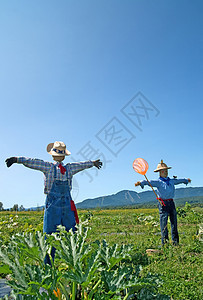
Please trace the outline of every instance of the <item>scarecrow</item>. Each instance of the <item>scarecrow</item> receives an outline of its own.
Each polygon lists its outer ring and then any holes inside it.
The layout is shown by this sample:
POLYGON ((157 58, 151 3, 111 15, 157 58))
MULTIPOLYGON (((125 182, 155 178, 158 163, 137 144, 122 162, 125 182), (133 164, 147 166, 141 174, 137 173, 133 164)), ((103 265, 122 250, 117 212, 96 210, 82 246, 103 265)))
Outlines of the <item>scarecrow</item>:
MULTIPOLYGON (((63 225, 68 232, 71 228, 74 232, 76 223, 79 223, 78 214, 70 193, 72 186, 72 179, 73 175, 83 170, 94 166, 100 169, 103 163, 99 159, 94 161, 90 161, 75 163, 68 163, 65 165, 61 162, 66 158, 64 157, 72 154, 66 149, 66 145, 62 142, 56 141, 56 142, 48 144, 47 151, 52 157, 55 162, 54 163, 46 162, 42 160, 23 157, 12 157, 5 160, 8 168, 14 163, 22 164, 29 168, 41 171, 44 175, 44 193, 47 195, 45 205, 43 232, 49 234, 56 232, 58 225, 63 225)), ((45 259, 45 263, 50 263, 48 255, 45 259)), ((52 247, 52 258, 54 258, 55 249, 52 247)))
POLYGON ((159 172, 160 176, 158 180, 150 180, 150 181, 146 178, 148 180, 138 181, 134 186, 141 186, 142 188, 146 185, 157 188, 157 200, 159 201, 158 205, 159 209, 160 219, 161 234, 162 244, 164 244, 169 241, 168 235, 168 231, 167 227, 168 217, 170 218, 171 228, 172 240, 174 245, 177 245, 179 242, 179 237, 177 227, 177 215, 175 205, 173 200, 175 192, 175 186, 182 183, 187 184, 191 182, 191 179, 177 179, 174 175, 174 178, 172 179, 168 177, 168 169, 172 169, 169 167, 161 160, 154 172, 159 172))

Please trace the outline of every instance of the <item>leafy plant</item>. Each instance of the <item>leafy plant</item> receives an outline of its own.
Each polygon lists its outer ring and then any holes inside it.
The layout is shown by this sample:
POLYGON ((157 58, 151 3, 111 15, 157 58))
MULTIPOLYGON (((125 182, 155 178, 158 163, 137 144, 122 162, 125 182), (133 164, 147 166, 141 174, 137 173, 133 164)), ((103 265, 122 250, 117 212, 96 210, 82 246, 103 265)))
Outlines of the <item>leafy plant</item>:
POLYGON ((14 290, 17 295, 22 294, 24 299, 61 299, 64 297, 67 299, 75 300, 78 294, 81 299, 102 299, 105 294, 105 299, 127 299, 130 294, 138 293, 144 288, 156 286, 161 282, 153 275, 149 274, 144 278, 140 276, 141 268, 131 261, 131 254, 134 248, 129 245, 118 246, 117 244, 110 246, 105 241, 88 244, 86 240, 87 239, 88 227, 83 224, 78 226, 76 233, 71 231, 67 232, 63 226, 58 226, 58 232, 46 237, 41 232, 18 234, 13 236, 8 246, 2 246, 0 252, 0 257, 4 264, 5 272, 11 272, 11 279, 8 283, 14 290), (45 255, 49 255, 51 260, 51 250, 54 246, 56 250, 56 258, 52 265, 44 264, 45 255))
POLYGON ((2 246, 0 250, 0 257, 4 264, 2 268, 5 268, 5 274, 8 270, 11 275, 11 280, 7 283, 19 294, 25 295, 23 299, 30 299, 29 296, 34 296, 41 297, 40 288, 44 288, 47 292, 43 299, 49 299, 50 295, 54 299, 53 295, 52 295, 57 283, 61 276, 61 274, 54 266, 44 265, 44 261, 45 255, 50 253, 51 249, 51 245, 44 239, 44 235, 39 232, 34 233, 18 234, 12 237, 11 241, 8 246, 2 246), (9 270, 5 267, 8 266, 9 270))
MULTIPOLYGON (((201 283, 202 273, 202 259, 201 250, 202 246, 201 229, 202 208, 189 206, 183 207, 186 212, 186 217, 179 217, 178 224, 180 243, 176 248, 169 244, 151 257, 146 254, 146 249, 152 248, 159 249, 161 242, 161 238, 159 226, 155 227, 154 222, 159 223, 159 214, 158 209, 126 209, 104 210, 93 210, 93 217, 89 219, 89 225, 82 224, 75 235, 82 235, 84 242, 83 247, 79 246, 79 241, 75 240, 76 246, 76 253, 88 251, 83 258, 79 253, 78 263, 81 267, 82 272, 79 276, 80 282, 66 275, 76 274, 77 268, 67 263, 67 259, 62 256, 63 251, 60 240, 64 238, 64 247, 72 251, 74 247, 68 246, 72 233, 63 233, 63 227, 55 236, 51 235, 45 242, 47 248, 41 258, 39 256, 42 251, 35 237, 37 231, 42 232, 43 217, 42 212, 18 212, 17 214, 4 211, 0 213, 0 236, 1 250, 5 255, 7 249, 9 259, 16 264, 15 259, 25 261, 21 263, 26 282, 29 286, 38 290, 40 294, 34 291, 35 295, 16 295, 23 290, 15 289, 15 293, 12 297, 21 300, 26 299, 56 299, 71 299, 74 293, 76 299, 93 299, 97 300, 108 299, 123 299, 127 296, 128 300, 133 299, 167 299, 165 294, 170 295, 173 299, 198 300, 202 298, 202 287, 201 283), (112 286, 122 274, 117 271, 121 268, 125 275, 120 283, 124 285, 126 278, 131 275, 139 280, 139 284, 119 290, 113 294, 109 293, 109 288, 105 281, 109 279, 112 286), (50 252, 53 245, 57 248, 53 267, 55 275, 48 270, 44 270, 43 255, 50 252), (14 248, 14 240, 22 245, 16 247, 12 254, 8 252, 11 243, 14 248), (26 264, 31 269, 31 273, 41 273, 42 277, 32 274, 27 274, 26 264), (57 278, 56 286, 48 286, 54 276, 57 278), (40 286, 44 286, 44 290, 38 285, 47 274, 52 279, 46 279, 40 286), (163 284, 157 282, 155 274, 159 274, 163 280, 163 284), (147 277, 148 285, 141 286, 140 281, 147 277), (83 281, 86 273, 91 275, 87 281, 83 281), (120 251, 123 245, 126 251, 120 251), (38 267, 40 271, 35 271, 34 267, 38 267), (29 242, 24 241, 24 234, 29 242), (94 263, 99 266, 94 269, 94 263), (150 282, 149 277, 155 278, 150 282), (32 281, 37 284, 28 284, 32 281), (27 242, 31 247, 25 246, 27 242), (102 241, 104 236, 106 240, 102 241), (91 277, 92 281, 88 282, 91 277)), ((15 271, 0 258, 0 275, 5 278, 10 272, 11 281, 17 283, 15 271)), ((90 212, 79 210, 80 219, 84 220, 90 212)))

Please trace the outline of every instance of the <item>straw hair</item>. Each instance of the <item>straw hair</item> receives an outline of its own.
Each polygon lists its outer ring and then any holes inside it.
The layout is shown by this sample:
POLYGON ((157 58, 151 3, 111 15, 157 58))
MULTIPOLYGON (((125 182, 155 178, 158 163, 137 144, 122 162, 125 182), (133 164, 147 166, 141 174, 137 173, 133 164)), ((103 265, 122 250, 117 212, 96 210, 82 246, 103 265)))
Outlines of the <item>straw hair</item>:
POLYGON ((56 142, 48 144, 47 147, 47 151, 50 155, 57 156, 67 156, 71 154, 71 152, 66 149, 66 145, 62 142, 60 141, 56 141, 56 142))
POLYGON ((156 172, 160 172, 161 170, 170 169, 172 168, 170 167, 168 167, 163 161, 162 159, 161 161, 157 166, 157 168, 153 171, 156 172))

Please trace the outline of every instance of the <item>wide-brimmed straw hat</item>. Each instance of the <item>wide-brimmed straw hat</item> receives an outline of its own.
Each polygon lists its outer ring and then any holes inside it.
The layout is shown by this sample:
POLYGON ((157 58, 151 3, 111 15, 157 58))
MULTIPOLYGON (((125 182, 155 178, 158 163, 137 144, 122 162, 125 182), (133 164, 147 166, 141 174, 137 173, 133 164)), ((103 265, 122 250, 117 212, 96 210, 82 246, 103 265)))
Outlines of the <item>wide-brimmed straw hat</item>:
POLYGON ((56 141, 56 142, 48 144, 47 147, 47 152, 52 155, 57 156, 66 156, 71 154, 71 152, 70 152, 66 149, 66 145, 62 142, 60 141, 56 141))
POLYGON ((164 162, 163 164, 163 160, 161 160, 161 161, 157 166, 157 168, 153 171, 155 172, 159 172, 162 171, 160 170, 171 169, 171 167, 168 167, 164 162))

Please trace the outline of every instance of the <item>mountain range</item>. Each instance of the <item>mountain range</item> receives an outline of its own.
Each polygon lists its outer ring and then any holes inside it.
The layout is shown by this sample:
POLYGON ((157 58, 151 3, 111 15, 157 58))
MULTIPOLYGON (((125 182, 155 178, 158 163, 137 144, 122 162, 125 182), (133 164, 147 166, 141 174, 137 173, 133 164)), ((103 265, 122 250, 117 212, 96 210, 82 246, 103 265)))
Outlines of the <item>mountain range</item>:
MULTIPOLYGON (((146 191, 138 193, 134 191, 130 190, 123 190, 115 194, 99 197, 91 199, 87 199, 81 202, 76 204, 76 207, 79 209, 97 208, 118 207, 129 206, 133 205, 133 206, 141 204, 152 204, 157 202, 156 198, 153 192, 154 191, 146 191)), ((203 187, 187 187, 185 188, 180 188, 176 189, 175 195, 174 199, 180 199, 184 198, 187 202, 187 199, 193 199, 194 201, 195 202, 199 202, 200 199, 202 203, 203 197, 203 187)))

